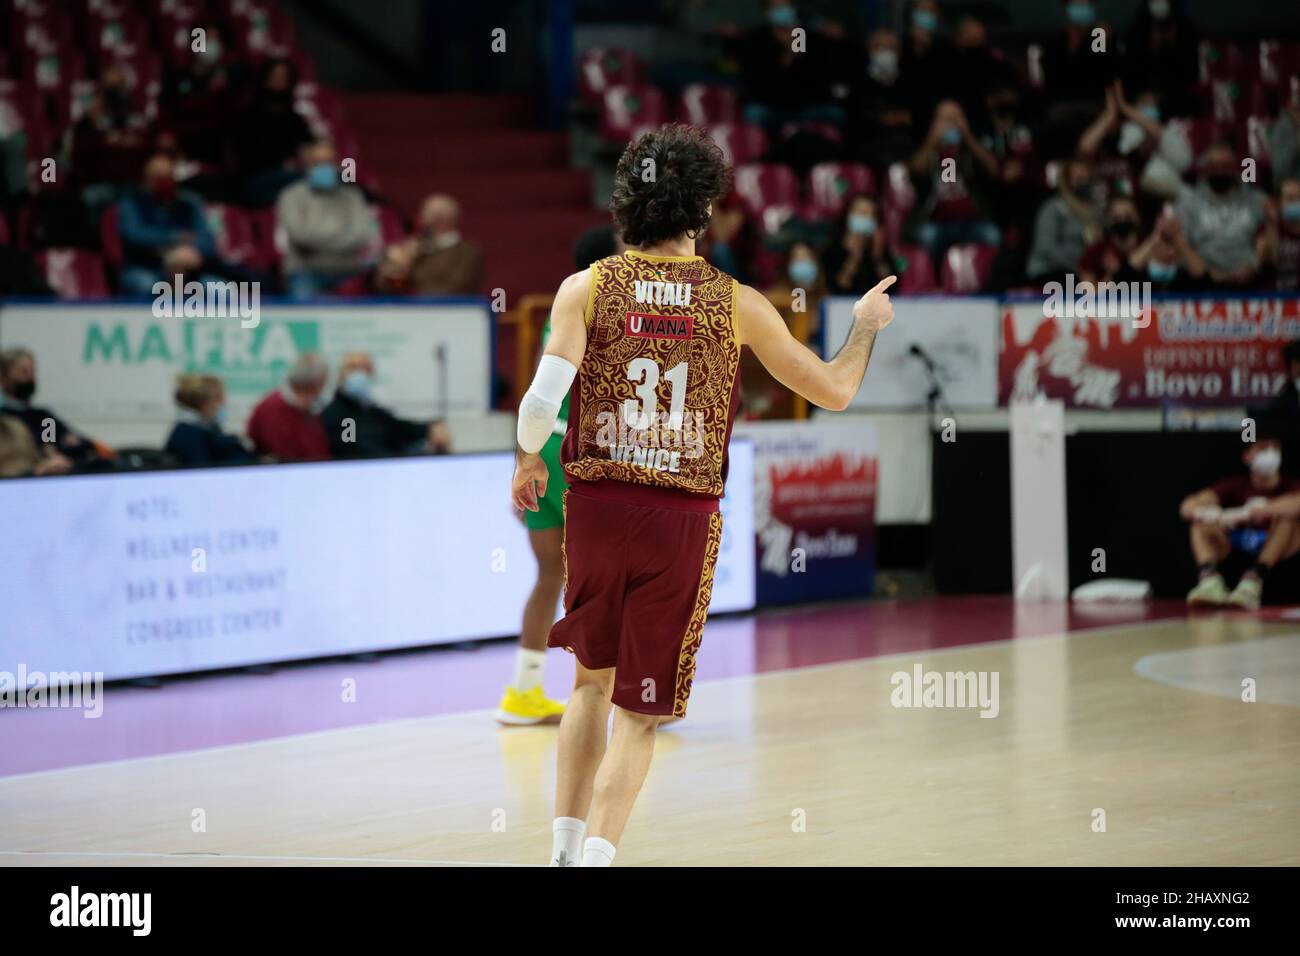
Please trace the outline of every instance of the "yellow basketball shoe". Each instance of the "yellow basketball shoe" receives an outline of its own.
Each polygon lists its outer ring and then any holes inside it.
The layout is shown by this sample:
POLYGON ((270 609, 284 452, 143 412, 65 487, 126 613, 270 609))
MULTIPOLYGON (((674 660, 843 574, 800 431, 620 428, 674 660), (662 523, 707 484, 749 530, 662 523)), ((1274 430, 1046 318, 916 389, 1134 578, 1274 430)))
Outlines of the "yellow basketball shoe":
POLYGON ((498 709, 497 716, 498 723, 514 726, 522 726, 559 723, 566 703, 546 698, 540 685, 526 692, 521 692, 511 686, 506 688, 498 709))

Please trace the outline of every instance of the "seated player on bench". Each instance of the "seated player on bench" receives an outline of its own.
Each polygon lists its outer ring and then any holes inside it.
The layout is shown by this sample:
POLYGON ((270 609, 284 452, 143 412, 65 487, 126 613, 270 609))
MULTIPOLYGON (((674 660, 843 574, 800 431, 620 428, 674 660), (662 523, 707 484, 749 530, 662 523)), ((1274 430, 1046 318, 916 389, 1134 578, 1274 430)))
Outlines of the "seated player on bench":
POLYGON ((1218 607, 1229 605, 1247 610, 1258 610, 1265 580, 1276 564, 1300 552, 1300 481, 1280 474, 1282 448, 1279 438, 1262 438, 1247 445, 1242 457, 1250 473, 1229 477, 1183 499, 1179 514, 1190 523, 1190 545, 1201 577, 1187 596, 1189 606, 1218 607), (1229 592, 1220 566, 1235 552, 1251 563, 1234 589, 1229 592))

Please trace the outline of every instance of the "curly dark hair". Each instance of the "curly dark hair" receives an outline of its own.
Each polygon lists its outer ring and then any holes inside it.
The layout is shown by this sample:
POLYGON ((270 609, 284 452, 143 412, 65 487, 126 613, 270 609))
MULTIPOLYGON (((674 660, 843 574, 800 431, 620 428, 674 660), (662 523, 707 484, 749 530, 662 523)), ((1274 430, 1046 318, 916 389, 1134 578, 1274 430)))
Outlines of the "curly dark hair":
POLYGON ((614 186, 609 208, 625 243, 636 248, 676 238, 685 234, 700 234, 708 224, 710 203, 727 195, 731 181, 731 170, 718 146, 699 128, 681 124, 667 124, 656 130, 642 134, 625 149, 616 167, 614 186))

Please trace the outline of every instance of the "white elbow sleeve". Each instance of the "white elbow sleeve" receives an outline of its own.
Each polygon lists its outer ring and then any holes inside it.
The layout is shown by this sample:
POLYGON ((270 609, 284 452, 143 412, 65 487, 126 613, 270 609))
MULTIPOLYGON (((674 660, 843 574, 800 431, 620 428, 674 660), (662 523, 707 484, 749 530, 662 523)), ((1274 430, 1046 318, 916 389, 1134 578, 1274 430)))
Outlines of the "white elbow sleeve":
POLYGON ((563 400, 568 391, 577 372, 576 366, 560 356, 545 354, 542 358, 534 380, 521 402, 518 419, 517 438, 519 446, 527 453, 538 453, 552 433, 563 400))

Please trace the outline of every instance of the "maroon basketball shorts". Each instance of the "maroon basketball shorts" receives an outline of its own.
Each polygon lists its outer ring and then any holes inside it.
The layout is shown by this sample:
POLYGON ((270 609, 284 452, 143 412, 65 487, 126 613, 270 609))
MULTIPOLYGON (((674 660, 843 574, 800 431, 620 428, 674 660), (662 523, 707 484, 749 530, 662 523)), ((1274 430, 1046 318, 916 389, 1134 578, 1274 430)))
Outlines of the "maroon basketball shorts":
POLYGON ((575 483, 565 494, 564 556, 566 573, 565 616, 552 627, 548 645, 570 650, 587 669, 615 668, 612 703, 627 710, 652 715, 684 716, 711 594, 714 570, 719 551, 722 523, 716 500, 643 495, 645 488, 609 481, 597 483, 575 483))

